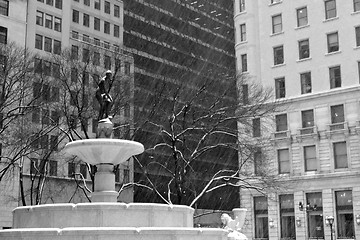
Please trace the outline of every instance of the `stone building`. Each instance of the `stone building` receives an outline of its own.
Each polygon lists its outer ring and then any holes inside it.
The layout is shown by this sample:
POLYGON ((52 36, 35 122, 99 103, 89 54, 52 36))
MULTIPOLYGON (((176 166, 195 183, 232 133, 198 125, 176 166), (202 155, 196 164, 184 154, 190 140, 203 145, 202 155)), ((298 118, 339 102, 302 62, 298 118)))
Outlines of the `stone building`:
MULTIPOLYGON (((96 87, 96 80, 104 74, 106 70, 118 71, 120 77, 115 79, 120 82, 121 88, 127 89, 128 99, 132 99, 134 85, 133 78, 133 58, 131 54, 123 50, 123 2, 118 0, 97 1, 83 0, 74 0, 70 1, 56 0, 16 1, 0 0, 0 44, 4 45, 14 42, 38 55, 35 61, 35 72, 39 67, 51 81, 34 82, 33 93, 40 93, 43 101, 56 102, 47 109, 42 108, 32 114, 26 124, 37 126, 43 126, 49 124, 49 116, 52 120, 53 107, 59 100, 59 96, 64 96, 50 78, 55 77, 56 63, 50 61, 53 56, 60 55, 63 50, 69 49, 72 55, 84 60, 86 56, 93 61, 89 64, 96 73, 90 72, 76 74, 75 78, 83 78, 91 86, 96 87), (58 96, 50 99, 44 96, 58 96)), ((44 186, 43 199, 42 203, 62 202, 67 201, 74 193, 76 186, 73 180, 74 173, 81 173, 85 178, 87 183, 91 189, 91 181, 85 164, 79 161, 68 161, 59 155, 62 137, 61 139, 59 130, 54 130, 43 136, 38 143, 35 152, 46 152, 54 150, 47 165, 47 182, 44 186)), ((11 210, 22 203, 19 198, 19 187, 18 168, 15 167, 13 172, 9 173, 0 183, 0 228, 9 228, 12 224, 11 210)), ((24 188, 30 188, 32 180, 41 167, 43 160, 40 154, 31 154, 24 158, 23 166, 24 171, 23 180, 24 188)), ((130 129, 133 113, 133 105, 130 100, 125 106, 115 106, 118 113, 113 120, 115 126, 125 126, 130 129)), ((133 168, 132 159, 115 171, 117 184, 130 181, 133 177, 133 168)), ((95 137, 97 121, 97 115, 92 119, 86 119, 86 124, 78 119, 74 120, 74 128, 80 130, 80 122, 90 137, 95 137)), ((127 202, 133 201, 132 188, 120 196, 119 200, 127 202)), ((77 202, 88 201, 85 197, 78 194, 71 200, 77 202)), ((6 165, 7 149, 3 148, 1 152, 3 157, 1 164, 6 165)), ((121 131, 115 131, 115 137, 121 137, 121 131)), ((88 102, 92 102, 91 96, 86 96, 88 102)))
MULTIPOLYGON (((284 112, 276 113, 272 123, 270 161, 267 166, 278 174, 282 187, 279 192, 270 193, 266 196, 250 191, 240 191, 241 205, 249 210, 248 219, 243 231, 251 239, 354 239, 360 237, 360 147, 359 143, 360 89, 359 81, 360 67, 360 1, 356 0, 343 1, 337 0, 312 1, 308 0, 293 1, 279 0, 239 0, 235 2, 236 54, 238 71, 248 74, 249 78, 274 89, 274 101, 286 106, 284 112)), ((261 136, 266 136, 265 122, 260 119, 261 136)), ((255 163, 249 170, 255 172, 260 166, 255 163)))

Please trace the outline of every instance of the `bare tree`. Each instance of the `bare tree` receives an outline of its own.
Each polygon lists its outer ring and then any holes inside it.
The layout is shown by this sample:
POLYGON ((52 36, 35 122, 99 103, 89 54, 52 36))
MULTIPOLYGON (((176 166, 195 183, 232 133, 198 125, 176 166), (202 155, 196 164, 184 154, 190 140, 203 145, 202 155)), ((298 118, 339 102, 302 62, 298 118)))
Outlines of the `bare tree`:
POLYGON ((261 178, 245 171, 250 163, 254 164, 254 151, 264 146, 268 139, 266 135, 256 141, 252 140, 253 128, 252 119, 260 117, 264 118, 269 117, 276 111, 277 105, 269 102, 272 98, 272 91, 252 82, 243 76, 233 76, 229 74, 220 74, 209 72, 207 74, 203 74, 195 81, 179 77, 174 80, 163 81, 149 98, 142 114, 146 116, 142 121, 138 121, 134 137, 138 141, 145 143, 146 151, 137 161, 137 171, 143 173, 140 183, 146 186, 153 191, 139 190, 142 194, 153 194, 155 201, 162 201, 172 204, 185 204, 190 206, 205 205, 210 201, 215 202, 217 197, 227 204, 232 200, 228 198, 229 187, 256 189, 263 192, 264 186, 275 187, 275 176, 269 171, 262 171, 261 178))

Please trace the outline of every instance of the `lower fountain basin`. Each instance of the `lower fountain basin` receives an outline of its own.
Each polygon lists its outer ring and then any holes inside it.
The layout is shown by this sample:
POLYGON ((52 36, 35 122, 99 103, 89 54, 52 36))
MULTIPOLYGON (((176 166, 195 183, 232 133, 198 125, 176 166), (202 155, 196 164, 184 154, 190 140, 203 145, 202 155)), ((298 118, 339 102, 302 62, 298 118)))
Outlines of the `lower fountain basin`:
POLYGON ((13 228, 57 228, 80 227, 189 227, 193 227, 193 215, 194 211, 191 207, 178 205, 155 204, 151 203, 86 203, 70 204, 51 204, 32 206, 19 207, 13 210, 13 228))

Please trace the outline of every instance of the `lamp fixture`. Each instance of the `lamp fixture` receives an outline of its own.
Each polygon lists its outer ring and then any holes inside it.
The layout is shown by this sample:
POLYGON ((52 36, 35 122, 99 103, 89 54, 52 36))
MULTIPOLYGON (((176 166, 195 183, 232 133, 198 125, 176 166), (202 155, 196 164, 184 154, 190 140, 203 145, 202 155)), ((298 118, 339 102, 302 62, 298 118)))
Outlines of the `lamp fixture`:
POLYGON ((325 221, 326 226, 330 226, 331 240, 333 240, 333 231, 334 217, 332 216, 326 216, 325 221))
POLYGON ((299 217, 297 217, 296 220, 296 226, 299 227, 301 226, 301 221, 299 217))
POLYGON ((356 215, 356 224, 359 225, 360 225, 360 215, 356 215))
POLYGON ((272 228, 274 227, 274 220, 273 219, 269 219, 269 227, 272 228))

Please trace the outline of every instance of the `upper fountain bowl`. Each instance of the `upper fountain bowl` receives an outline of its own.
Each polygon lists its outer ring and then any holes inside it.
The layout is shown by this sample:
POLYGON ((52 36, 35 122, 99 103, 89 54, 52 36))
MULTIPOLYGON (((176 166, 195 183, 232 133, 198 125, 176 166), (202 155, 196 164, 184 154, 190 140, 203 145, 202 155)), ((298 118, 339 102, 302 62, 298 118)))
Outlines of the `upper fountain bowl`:
POLYGON ((70 154, 78 156, 83 161, 93 165, 100 164, 112 164, 116 165, 124 162, 134 155, 138 155, 144 151, 144 147, 141 143, 129 140, 115 139, 97 138, 99 139, 91 139, 79 140, 68 143, 65 147, 65 151, 70 154))

